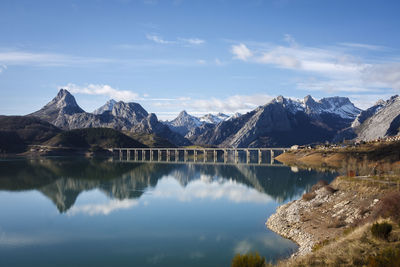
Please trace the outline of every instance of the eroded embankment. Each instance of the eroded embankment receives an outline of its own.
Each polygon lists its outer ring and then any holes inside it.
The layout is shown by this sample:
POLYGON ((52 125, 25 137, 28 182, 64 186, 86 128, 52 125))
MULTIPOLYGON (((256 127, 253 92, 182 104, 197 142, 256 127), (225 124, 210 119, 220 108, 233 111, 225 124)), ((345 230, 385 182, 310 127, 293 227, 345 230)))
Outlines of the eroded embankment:
POLYGON ((281 206, 277 210, 268 220, 266 224, 270 229, 284 237, 293 240, 300 246, 298 251, 294 256, 304 255, 311 252, 313 247, 317 244, 325 241, 333 239, 342 234, 345 228, 349 228, 366 219, 372 212, 374 208, 386 192, 393 186, 378 180, 372 181, 356 177, 350 178, 342 177, 338 177, 329 185, 321 182, 314 186, 311 191, 306 194, 300 199, 291 202, 281 206))

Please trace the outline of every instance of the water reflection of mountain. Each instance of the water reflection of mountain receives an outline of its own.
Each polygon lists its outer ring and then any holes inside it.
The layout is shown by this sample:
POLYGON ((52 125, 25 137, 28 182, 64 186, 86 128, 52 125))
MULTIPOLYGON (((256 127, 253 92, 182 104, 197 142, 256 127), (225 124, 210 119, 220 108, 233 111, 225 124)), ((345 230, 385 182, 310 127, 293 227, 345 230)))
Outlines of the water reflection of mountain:
POLYGON ((260 192, 268 195, 278 201, 283 201, 294 197, 314 184, 320 179, 331 180, 334 174, 302 170, 294 173, 287 167, 271 167, 240 165, 209 165, 187 164, 127 163, 84 159, 57 158, 55 159, 47 159, 0 161, 0 190, 10 190, 14 191, 25 190, 38 190, 52 200, 60 212, 65 212, 73 206, 79 194, 84 191, 98 189, 105 193, 109 198, 124 199, 139 198, 145 190, 156 185, 159 179, 166 176, 174 177, 184 187, 194 180, 205 178, 210 181, 216 181, 229 179, 253 188, 260 192))

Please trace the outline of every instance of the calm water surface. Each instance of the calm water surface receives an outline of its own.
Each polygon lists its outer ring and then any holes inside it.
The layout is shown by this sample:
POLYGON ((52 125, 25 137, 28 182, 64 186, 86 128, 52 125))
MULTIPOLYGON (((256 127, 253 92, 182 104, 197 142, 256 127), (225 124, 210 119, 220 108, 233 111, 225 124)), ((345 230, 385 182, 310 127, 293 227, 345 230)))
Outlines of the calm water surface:
POLYGON ((287 256, 298 247, 292 242, 280 237, 265 227, 265 221, 275 210, 277 206, 298 197, 320 179, 331 181, 335 174, 301 170, 292 170, 288 167, 274 167, 239 165, 162 164, 115 162, 100 160, 54 158, 50 159, 16 159, 0 160, 0 266, 217 266, 228 266, 235 253, 257 251, 269 260, 287 256))

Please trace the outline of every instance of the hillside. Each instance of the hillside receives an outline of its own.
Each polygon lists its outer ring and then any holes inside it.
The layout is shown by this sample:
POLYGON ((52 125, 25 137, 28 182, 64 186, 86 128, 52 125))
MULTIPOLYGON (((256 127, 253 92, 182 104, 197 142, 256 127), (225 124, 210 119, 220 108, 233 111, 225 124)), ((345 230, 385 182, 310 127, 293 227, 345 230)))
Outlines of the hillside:
POLYGON ((60 133, 43 144, 45 145, 55 147, 61 147, 87 149, 93 147, 107 148, 118 147, 147 147, 147 146, 120 132, 116 130, 108 128, 88 128, 86 129, 78 129, 67 131, 60 133))
POLYGON ((159 147, 163 148, 172 147, 176 147, 176 146, 167 140, 159 136, 154 134, 136 133, 131 132, 127 131, 124 131, 123 133, 136 140, 145 145, 149 147, 159 147))
POLYGON ((40 144, 48 140, 53 137, 57 134, 61 132, 61 130, 55 126, 38 118, 34 117, 24 116, 0 116, 0 152, 7 153, 16 153, 25 151, 27 149, 27 145, 34 144, 40 144))
POLYGON ((268 103, 239 117, 223 121, 214 127, 207 127, 198 131, 198 134, 191 134, 189 138, 193 143, 201 145, 202 144, 214 145, 224 147, 273 147, 290 146, 294 144, 307 144, 317 142, 331 141, 338 131, 344 128, 349 127, 360 111, 360 110, 353 105, 348 98, 340 97, 323 98, 319 101, 315 101, 311 96, 307 96, 302 100, 295 100, 279 96, 268 103))

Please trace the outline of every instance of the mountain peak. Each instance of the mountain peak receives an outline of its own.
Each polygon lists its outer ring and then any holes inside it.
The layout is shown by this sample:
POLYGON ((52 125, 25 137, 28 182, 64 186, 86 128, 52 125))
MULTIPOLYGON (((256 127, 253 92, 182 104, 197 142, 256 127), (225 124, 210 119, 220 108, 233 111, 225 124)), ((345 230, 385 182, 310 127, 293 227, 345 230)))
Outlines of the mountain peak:
POLYGON ((78 107, 78 106, 74 97, 68 90, 64 89, 60 89, 57 95, 53 100, 55 102, 62 103, 62 105, 65 104, 66 106, 68 105, 76 107, 78 107))
POLYGON ((189 114, 185 111, 187 110, 182 110, 178 115, 178 117, 188 116, 189 114))
POLYGON ((104 105, 93 111, 93 114, 102 114, 107 111, 111 111, 113 108, 118 102, 113 99, 109 100, 104 104, 104 105))
POLYGON ((68 90, 64 89, 60 89, 57 95, 48 103, 42 108, 39 110, 29 115, 31 115, 39 117, 47 121, 52 121, 56 119, 60 114, 65 114, 70 115, 78 113, 84 113, 85 111, 79 107, 74 97, 70 94, 68 90))
POLYGON ((276 96, 276 101, 279 103, 284 103, 286 99, 286 98, 281 95, 280 94, 277 98, 276 96))
POLYGON ((315 103, 316 102, 312 96, 310 95, 308 95, 304 97, 304 104, 307 105, 313 103, 315 103))

